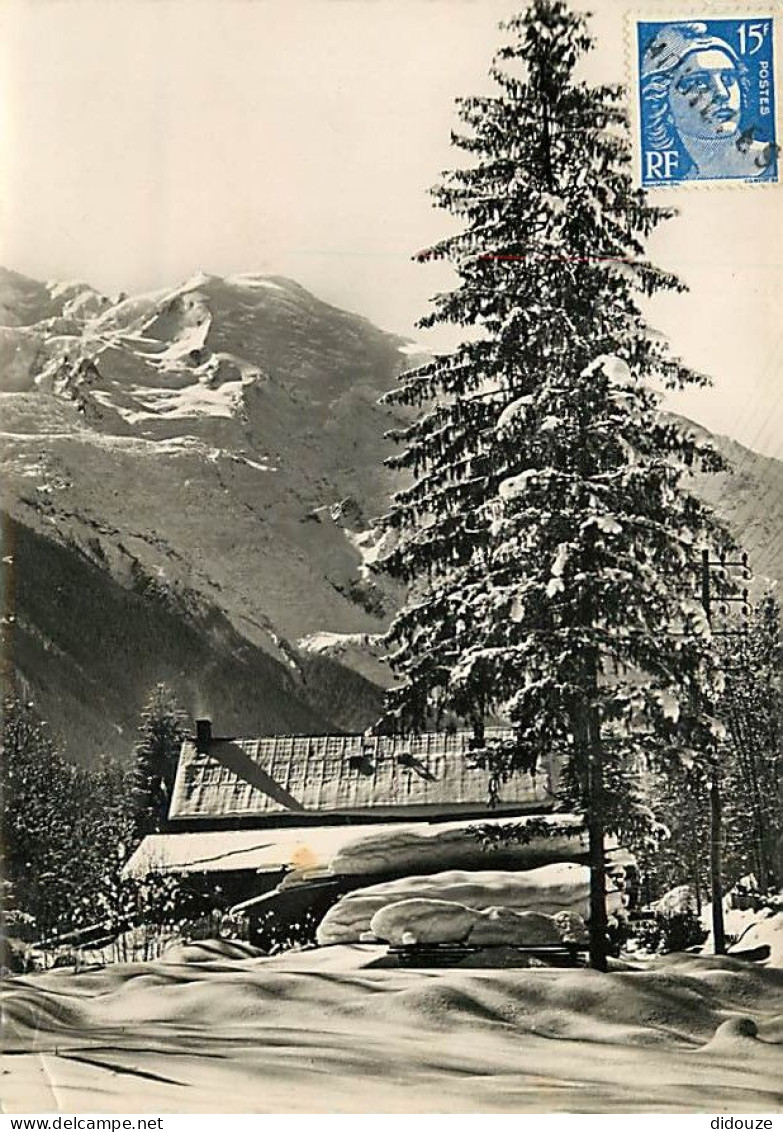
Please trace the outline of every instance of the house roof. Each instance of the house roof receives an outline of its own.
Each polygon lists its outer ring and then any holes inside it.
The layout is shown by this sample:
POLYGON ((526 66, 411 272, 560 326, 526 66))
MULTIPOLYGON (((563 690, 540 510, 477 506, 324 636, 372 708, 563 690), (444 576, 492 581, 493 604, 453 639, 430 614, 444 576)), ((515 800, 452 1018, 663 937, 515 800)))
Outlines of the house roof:
MULTIPOLYGON (((122 870, 128 875, 141 877, 152 871, 187 873, 222 873, 234 871, 277 872, 306 866, 313 867, 326 865, 335 853, 366 833, 366 827, 335 825, 323 827, 252 830, 243 829, 151 834, 144 838, 122 870)), ((396 825, 377 827, 373 830, 395 831, 396 825)))
MULTIPOLYGON (((368 738, 362 735, 282 736, 253 739, 213 739, 200 751, 192 740, 183 743, 169 814, 170 821, 288 816, 305 818, 325 814, 368 815, 381 819, 384 814, 475 811, 488 808, 489 773, 474 766, 469 745, 470 732, 450 734, 431 733, 418 736, 380 736, 368 738)), ((501 809, 541 807, 553 800, 554 786, 549 768, 542 768, 536 777, 520 773, 502 788, 501 809)), ((511 738, 511 731, 497 729, 487 732, 487 738, 511 738)))

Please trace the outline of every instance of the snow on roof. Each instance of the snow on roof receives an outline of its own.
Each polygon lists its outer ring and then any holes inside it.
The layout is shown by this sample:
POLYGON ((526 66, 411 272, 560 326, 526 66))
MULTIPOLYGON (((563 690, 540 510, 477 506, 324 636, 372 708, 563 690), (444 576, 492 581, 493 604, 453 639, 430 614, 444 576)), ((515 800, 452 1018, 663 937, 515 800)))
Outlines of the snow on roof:
MULTIPOLYGON (((260 872, 275 872, 285 869, 325 866, 339 850, 362 835, 362 830, 348 826, 328 826, 303 829, 237 830, 148 835, 130 857, 123 870, 126 875, 142 877, 155 870, 187 873, 244 870, 260 872)), ((393 830, 395 826, 383 826, 384 830, 393 830)), ((376 832, 382 827, 372 827, 376 832)))
MULTIPOLYGON (((386 812, 403 810, 476 811, 489 810, 489 773, 473 764, 468 731, 451 734, 431 733, 418 736, 366 736, 361 735, 281 736, 256 739, 215 739, 201 752, 191 740, 183 743, 169 814, 170 820, 204 819, 328 813, 386 812)), ((539 808, 552 802, 555 786, 552 766, 541 767, 535 777, 520 772, 501 788, 500 808, 539 808)), ((512 738, 510 730, 490 729, 486 738, 512 738)))
MULTIPOLYGON (((427 822, 318 826, 295 828, 151 834, 145 837, 122 869, 125 875, 143 877, 153 870, 190 873, 247 870, 263 873, 283 870, 328 868, 339 854, 355 849, 354 856, 363 850, 363 844, 367 843, 370 854, 378 854, 379 839, 389 837, 397 844, 402 836, 413 835, 424 846, 443 837, 444 833, 466 830, 475 823, 476 819, 431 823, 427 822)), ((558 825, 582 829, 582 819, 578 816, 557 814, 544 819, 558 825)), ((482 819, 482 825, 500 824, 509 821, 507 817, 482 819)))

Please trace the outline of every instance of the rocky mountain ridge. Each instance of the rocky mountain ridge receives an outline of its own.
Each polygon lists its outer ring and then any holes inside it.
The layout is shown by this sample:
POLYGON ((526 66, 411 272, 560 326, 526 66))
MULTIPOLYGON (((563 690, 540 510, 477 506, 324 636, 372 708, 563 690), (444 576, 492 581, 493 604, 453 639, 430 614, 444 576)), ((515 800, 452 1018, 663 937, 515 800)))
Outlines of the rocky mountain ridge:
MULTIPOLYGON (((370 520, 382 510, 391 482, 381 457, 391 450, 382 433, 400 418, 378 401, 408 360, 409 343, 322 302, 288 279, 246 275, 225 279, 201 275, 172 290, 111 300, 80 284, 43 285, 5 271, 0 276, 0 455, 8 537, 51 553, 62 571, 61 549, 93 567, 91 589, 95 596, 113 583, 206 633, 202 653, 216 634, 273 662, 280 678, 272 700, 298 697, 304 707, 289 714, 262 710, 267 695, 260 677, 255 710, 249 710, 251 676, 239 710, 231 712, 206 660, 200 673, 186 656, 161 666, 152 641, 134 660, 133 700, 163 672, 181 688, 189 711, 211 711, 224 729, 319 730, 364 725, 375 712, 385 671, 365 646, 382 630, 397 596, 370 577, 367 564, 377 550, 370 520), (351 708, 313 684, 313 672, 336 671, 331 655, 348 653, 361 674, 348 676, 351 708)), ((77 627, 44 634, 39 604, 31 618, 30 568, 10 562, 6 586, 16 586, 12 660, 49 718, 64 732, 73 731, 73 712, 58 702, 58 679, 47 684, 33 658, 33 638, 49 657, 70 652, 77 627)), ((98 724, 102 711, 81 711, 78 748, 90 743, 91 715, 101 749, 120 752, 138 701, 98 724)), ((118 623, 108 638, 133 636, 133 626, 118 623)), ((99 607, 83 616, 101 621, 99 607)))
MULTIPOLYGON (((128 754, 140 703, 156 679, 172 682, 191 714, 210 714, 223 733, 300 732, 363 728, 374 719, 388 674, 374 646, 401 594, 371 574, 370 565, 380 549, 372 518, 382 512, 394 481, 382 460, 392 449, 382 434, 403 418, 378 400, 416 356, 415 345, 323 302, 289 279, 264 275, 195 276, 176 288, 112 299, 81 283, 43 284, 0 268, 0 470, 4 491, 4 658, 78 758, 128 754)), ((780 578, 783 465, 719 438, 720 446, 739 468, 735 476, 699 477, 696 488, 727 518, 750 551, 757 572, 780 578)))

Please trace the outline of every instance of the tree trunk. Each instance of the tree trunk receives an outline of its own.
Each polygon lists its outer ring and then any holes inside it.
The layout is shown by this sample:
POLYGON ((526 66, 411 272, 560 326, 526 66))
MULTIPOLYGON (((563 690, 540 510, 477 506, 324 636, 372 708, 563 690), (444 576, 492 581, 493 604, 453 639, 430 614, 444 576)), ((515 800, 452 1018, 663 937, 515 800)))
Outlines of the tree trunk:
POLYGON ((712 773, 709 790, 710 794, 710 861, 712 900, 712 919, 714 955, 724 955, 726 951, 723 906, 721 835, 722 813, 720 790, 720 774, 716 754, 716 761, 712 773))
POLYGON ((587 819, 589 850, 590 884, 589 960, 591 968, 601 971, 607 971, 607 934, 608 922, 606 900, 605 845, 603 783, 603 754, 600 731, 600 721, 597 709, 592 705, 588 710, 587 743, 588 766, 587 771, 587 819))
POLYGON ((694 805, 691 809, 690 840, 690 844, 691 870, 695 894, 697 914, 700 919, 702 910, 701 880, 700 873, 699 851, 696 819, 697 815, 697 809, 694 805))

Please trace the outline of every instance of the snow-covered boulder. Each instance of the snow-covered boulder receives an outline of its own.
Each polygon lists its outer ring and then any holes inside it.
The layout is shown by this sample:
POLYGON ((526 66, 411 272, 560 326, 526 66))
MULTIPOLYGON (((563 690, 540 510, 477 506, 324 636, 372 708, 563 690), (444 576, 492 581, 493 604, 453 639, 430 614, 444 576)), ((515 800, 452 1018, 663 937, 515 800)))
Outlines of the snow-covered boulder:
POLYGON ((537 469, 528 469, 518 474, 505 479, 500 483, 499 490, 500 497, 504 500, 509 501, 513 500, 520 496, 524 495, 528 489, 531 482, 540 474, 537 469))
MULTIPOLYGON (((473 872, 450 871, 428 876, 409 877, 356 890, 341 900, 329 910, 318 928, 318 943, 349 942, 368 934, 374 914, 389 905, 413 899, 446 901, 477 910, 501 908, 552 915, 562 912, 574 913, 586 920, 589 910, 589 869, 573 863, 558 863, 522 872, 511 872, 500 870, 473 872)), ((607 893, 609 915, 622 913, 622 894, 613 888, 607 893)))

